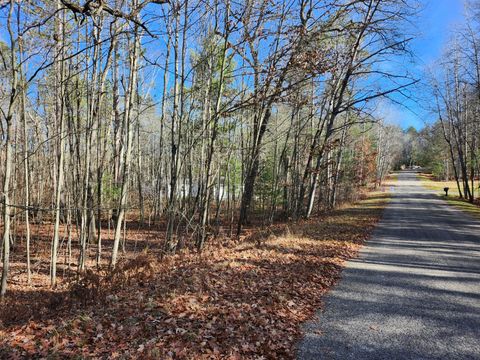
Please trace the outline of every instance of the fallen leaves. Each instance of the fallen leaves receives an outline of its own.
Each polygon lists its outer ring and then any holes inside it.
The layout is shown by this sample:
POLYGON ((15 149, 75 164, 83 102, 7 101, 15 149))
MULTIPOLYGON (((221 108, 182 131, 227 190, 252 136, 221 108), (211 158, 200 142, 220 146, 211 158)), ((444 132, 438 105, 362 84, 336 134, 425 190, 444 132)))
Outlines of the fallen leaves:
POLYGON ((0 330, 0 358, 80 357, 95 358, 184 359, 291 359, 295 357, 295 345, 301 335, 300 324, 311 317, 320 306, 322 296, 339 278, 344 261, 356 255, 361 243, 368 237, 382 210, 381 204, 370 203, 336 211, 322 218, 272 229, 264 238, 259 237, 233 246, 210 246, 200 255, 184 253, 161 260, 155 254, 137 261, 145 272, 137 270, 135 263, 129 262, 124 274, 119 272, 107 282, 105 277, 100 279, 98 293, 106 293, 100 300, 84 304, 65 301, 54 308, 45 308, 40 316, 30 315, 31 321, 23 322, 12 321, 0 330))

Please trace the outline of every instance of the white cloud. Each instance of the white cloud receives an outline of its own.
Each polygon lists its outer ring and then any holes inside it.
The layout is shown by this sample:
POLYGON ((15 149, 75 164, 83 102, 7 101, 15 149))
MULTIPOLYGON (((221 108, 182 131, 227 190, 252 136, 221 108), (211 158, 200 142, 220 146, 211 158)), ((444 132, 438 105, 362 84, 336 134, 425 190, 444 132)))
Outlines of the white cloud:
POLYGON ((381 99, 378 103, 374 113, 375 116, 382 119, 385 123, 399 126, 404 129, 412 126, 419 130, 425 125, 421 118, 407 108, 400 105, 387 100, 388 99, 381 99))

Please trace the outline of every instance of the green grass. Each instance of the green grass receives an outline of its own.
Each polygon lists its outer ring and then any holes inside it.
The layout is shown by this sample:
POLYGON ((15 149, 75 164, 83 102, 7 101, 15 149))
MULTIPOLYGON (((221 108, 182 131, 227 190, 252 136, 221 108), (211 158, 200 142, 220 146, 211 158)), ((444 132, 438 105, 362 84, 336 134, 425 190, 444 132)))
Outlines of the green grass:
POLYGON ((457 185, 455 181, 437 181, 433 179, 427 174, 420 173, 418 176, 421 180, 423 186, 429 189, 434 190, 439 192, 439 195, 443 196, 445 194, 444 189, 445 187, 449 187, 449 196, 458 197, 459 195, 457 185))
POLYGON ((460 210, 465 212, 476 218, 480 219, 480 208, 477 204, 473 204, 463 199, 459 198, 459 194, 456 182, 454 181, 437 181, 433 179, 427 174, 420 174, 418 175, 421 180, 422 186, 429 189, 433 190, 438 191, 437 197, 438 196, 445 200, 449 204, 460 210), (448 197, 445 197, 444 187, 449 187, 448 197))
POLYGON ((478 219, 480 219, 480 208, 477 204, 473 204, 463 199, 458 198, 452 198, 450 197, 446 199, 447 203, 465 212, 478 219))
POLYGON ((388 175, 387 179, 387 183, 388 182, 392 184, 396 183, 398 179, 398 172, 392 172, 392 173, 388 175))

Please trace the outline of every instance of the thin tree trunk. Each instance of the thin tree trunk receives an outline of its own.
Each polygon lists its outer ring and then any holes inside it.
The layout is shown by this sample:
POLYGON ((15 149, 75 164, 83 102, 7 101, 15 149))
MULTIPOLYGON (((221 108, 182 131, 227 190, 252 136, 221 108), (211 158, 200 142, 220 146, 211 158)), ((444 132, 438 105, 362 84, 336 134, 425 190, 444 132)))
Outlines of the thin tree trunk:
MULTIPOLYGON (((24 77, 23 64, 23 39, 20 37, 18 41, 19 51, 19 60, 21 64, 19 68, 20 80, 22 85, 21 102, 21 108, 20 115, 22 120, 23 130, 23 156, 25 196, 24 204, 25 208, 26 247, 26 252, 27 262, 26 266, 27 270, 27 283, 31 284, 31 271, 30 248, 30 222, 29 217, 30 195, 29 177, 30 179, 29 169, 28 142, 28 126, 26 118, 26 88, 27 84, 24 77)), ((18 16, 17 23, 18 30, 20 27, 19 18, 18 16)))
POLYGON ((122 172, 122 181, 120 197, 118 218, 116 224, 113 248, 112 253, 111 264, 112 268, 116 265, 121 234, 122 226, 122 221, 125 215, 125 209, 127 200, 130 172, 131 154, 133 142, 132 109, 135 102, 135 94, 137 75, 138 70, 137 66, 139 46, 139 34, 138 25, 136 25, 135 30, 133 44, 133 48, 130 53, 130 70, 128 91, 125 97, 124 121, 126 125, 125 128, 125 135, 127 139, 122 172))
MULTIPOLYGON (((55 195, 55 217, 54 234, 51 252, 51 268, 50 279, 52 288, 56 286, 56 268, 60 226, 60 208, 62 187, 64 174, 63 170, 64 152, 64 127, 63 104, 63 72, 64 74, 63 62, 59 61, 56 65, 56 89, 55 112, 57 123, 59 127, 58 152, 55 195)), ((57 47, 57 55, 60 60, 63 55, 63 42, 64 38, 63 29, 63 12, 59 12, 57 18, 56 31, 58 38, 63 40, 58 42, 57 47)), ((61 5, 59 0, 57 0, 57 9, 61 9, 61 5)))

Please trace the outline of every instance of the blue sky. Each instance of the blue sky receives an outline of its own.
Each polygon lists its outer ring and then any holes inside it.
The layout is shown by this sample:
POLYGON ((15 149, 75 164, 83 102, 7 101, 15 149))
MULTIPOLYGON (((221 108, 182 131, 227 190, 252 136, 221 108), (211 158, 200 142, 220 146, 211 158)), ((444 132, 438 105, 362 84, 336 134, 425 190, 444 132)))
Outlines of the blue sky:
MULTIPOLYGON (((412 51, 415 53, 417 66, 413 72, 420 78, 422 78, 422 72, 425 67, 431 65, 434 61, 440 57, 450 34, 450 31, 457 25, 463 23, 463 0, 422 0, 423 8, 415 21, 417 36, 411 43, 412 51)), ((381 104, 380 109, 387 121, 397 124, 404 128, 411 126, 420 129, 427 123, 433 122, 435 119, 434 115, 424 108, 421 101, 412 100, 402 101, 406 108, 401 106, 388 103, 381 104)), ((419 89, 414 91, 414 97, 422 97, 421 90, 419 89)))
MULTIPOLYGON (((423 71, 425 67, 429 66, 440 57, 450 35, 452 29, 463 22, 464 0, 418 0, 422 3, 422 8, 414 22, 414 27, 413 31, 416 36, 411 43, 411 49, 415 57, 415 65, 409 64, 410 59, 405 59, 406 67, 413 73, 416 78, 422 79, 423 71)), ((427 123, 435 122, 435 115, 425 108, 425 103, 428 103, 422 95, 424 94, 420 87, 413 89, 413 98, 409 100, 395 97, 403 106, 389 102, 386 100, 380 102, 377 112, 381 116, 388 122, 396 124, 405 129, 412 126, 420 130, 427 123)), ((157 82, 156 87, 159 88, 161 80, 159 76, 151 78, 157 82)), ((3 28, 0 32, 0 40, 4 40, 3 28)), ((394 63, 399 59, 395 59, 389 66, 398 66, 394 63)))

